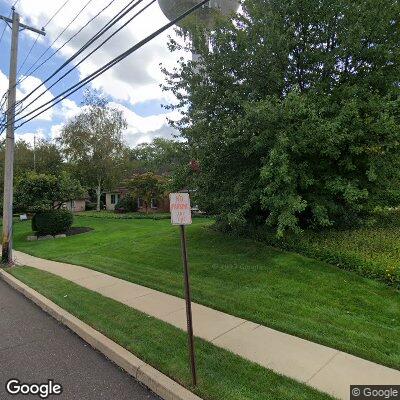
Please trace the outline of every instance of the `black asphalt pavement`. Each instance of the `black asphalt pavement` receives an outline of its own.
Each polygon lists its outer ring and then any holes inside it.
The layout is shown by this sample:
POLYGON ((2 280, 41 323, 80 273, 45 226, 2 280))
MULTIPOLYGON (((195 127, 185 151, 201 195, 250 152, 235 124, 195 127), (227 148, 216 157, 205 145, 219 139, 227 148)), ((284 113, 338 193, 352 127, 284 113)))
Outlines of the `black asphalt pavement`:
POLYGON ((39 399, 39 395, 11 395, 6 393, 6 383, 12 378, 17 378, 22 383, 41 383, 46 382, 50 379, 63 387, 62 395, 51 395, 48 399, 87 400, 159 400, 159 398, 83 341, 67 328, 48 315, 0 279, 0 399, 14 399, 18 400, 39 399))

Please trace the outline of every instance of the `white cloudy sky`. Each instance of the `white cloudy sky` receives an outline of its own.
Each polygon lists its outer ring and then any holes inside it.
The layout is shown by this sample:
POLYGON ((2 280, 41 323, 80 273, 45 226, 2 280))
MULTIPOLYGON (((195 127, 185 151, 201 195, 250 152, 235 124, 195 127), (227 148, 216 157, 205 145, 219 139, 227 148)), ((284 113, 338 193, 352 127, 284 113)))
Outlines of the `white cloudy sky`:
MULTIPOLYGON (((160 106, 174 101, 170 94, 162 92, 159 86, 164 79, 158 64, 163 63, 169 70, 175 65, 178 58, 187 54, 171 54, 167 47, 168 35, 174 35, 174 29, 169 30, 129 57, 93 82, 93 87, 103 90, 110 98, 113 105, 123 110, 129 126, 125 134, 126 141, 131 146, 148 141, 157 136, 171 137, 173 131, 167 124, 167 118, 176 118, 177 114, 169 113, 160 106)), ((112 59, 163 25, 168 22, 156 2, 139 17, 134 20, 108 43, 81 65, 62 82, 50 90, 41 100, 40 104, 50 99, 112 59)), ((128 0, 116 0, 107 10, 87 27, 55 57, 42 68, 22 82, 18 89, 18 98, 28 93, 48 76, 130 1, 128 0)), ((81 91, 33 121, 23 126, 17 132, 19 138, 32 141, 34 135, 51 139, 56 137, 66 120, 78 113, 82 98, 81 91)), ((39 39, 21 72, 21 77, 89 0, 69 0, 68 4, 46 28, 47 36, 39 39)), ((66 0, 19 0, 17 9, 24 23, 41 28, 66 0)), ((54 50, 61 45, 92 17, 108 4, 111 0, 93 0, 75 22, 54 45, 54 50)), ((8 27, 0 44, 0 95, 7 87, 10 40, 10 31, 8 27)), ((19 62, 23 61, 37 35, 24 30, 20 35, 19 62)), ((0 0, 0 14, 9 15, 11 0, 0 0)), ((142 7, 151 1, 145 0, 140 5, 120 22, 119 26, 142 7)), ((53 50, 49 50, 42 60, 50 55, 53 50)), ((0 24, 0 34, 5 26, 0 24)))

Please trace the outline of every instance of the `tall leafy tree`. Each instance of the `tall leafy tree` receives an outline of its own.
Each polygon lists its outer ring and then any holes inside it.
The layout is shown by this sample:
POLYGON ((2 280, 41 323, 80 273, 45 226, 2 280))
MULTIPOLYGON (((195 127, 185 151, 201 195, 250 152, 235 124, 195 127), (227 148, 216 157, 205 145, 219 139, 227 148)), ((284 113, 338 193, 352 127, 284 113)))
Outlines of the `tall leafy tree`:
POLYGON ((85 194, 79 181, 63 171, 59 176, 48 174, 41 174, 31 171, 21 175, 16 179, 15 196, 15 208, 22 211, 35 212, 45 211, 60 208, 63 203, 80 198, 85 194))
MULTIPOLYGON (((56 144, 43 139, 37 141, 35 148, 29 143, 23 140, 18 140, 15 145, 14 160, 14 175, 16 179, 23 175, 29 171, 34 171, 45 174, 59 175, 65 168, 64 162, 60 150, 56 144)), ((2 200, 4 173, 4 166, 5 148, 3 143, 0 147, 0 203, 2 200)))
POLYGON ((140 144, 131 150, 132 159, 137 160, 141 169, 159 174, 170 174, 189 162, 189 157, 187 151, 187 144, 179 141, 162 138, 155 138, 152 142, 140 144))
POLYGON ((39 139, 36 143, 34 148, 31 148, 33 154, 31 158, 34 159, 33 168, 37 173, 52 174, 59 175, 65 168, 63 157, 60 149, 58 145, 51 141, 43 139, 39 139))
POLYGON ((63 128, 59 140, 64 153, 74 172, 87 186, 96 189, 97 205, 97 210, 100 210, 100 199, 102 190, 120 179, 125 146, 122 135, 123 131, 127 126, 122 111, 110 106, 106 98, 100 93, 96 91, 86 91, 82 110, 80 114, 70 120, 63 128))
MULTIPOLYGON (((199 161, 200 173, 192 173, 192 184, 197 186, 197 200, 201 208, 217 214, 226 226, 241 226, 249 222, 268 223, 274 226, 280 235, 303 226, 325 227, 355 220, 378 205, 399 204, 400 160, 400 3, 396 0, 244 0, 243 13, 232 21, 220 21, 215 29, 208 33, 211 46, 197 46, 202 61, 197 65, 182 60, 176 69, 168 72, 165 87, 176 95, 179 104, 170 106, 182 110, 183 118, 174 124, 185 138, 194 157, 199 161)), ((173 40, 170 45, 173 52, 182 46, 173 40)))
POLYGON ((148 173, 134 175, 128 182, 127 180, 127 185, 131 192, 131 196, 134 198, 140 198, 143 202, 145 209, 146 213, 148 213, 148 210, 151 204, 152 199, 158 200, 164 195, 165 191, 166 178, 162 176, 157 175, 151 172, 146 172, 148 173))

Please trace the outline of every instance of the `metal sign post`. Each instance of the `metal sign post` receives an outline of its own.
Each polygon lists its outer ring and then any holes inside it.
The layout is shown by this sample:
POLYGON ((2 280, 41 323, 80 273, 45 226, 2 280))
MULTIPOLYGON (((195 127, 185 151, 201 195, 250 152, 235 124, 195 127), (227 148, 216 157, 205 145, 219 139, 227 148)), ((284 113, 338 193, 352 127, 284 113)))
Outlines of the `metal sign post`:
POLYGON ((191 213, 190 198, 188 193, 175 193, 170 195, 170 201, 171 221, 173 225, 179 225, 181 234, 181 239, 182 257, 184 272, 184 286, 186 306, 187 325, 189 352, 189 359, 193 385, 196 386, 197 384, 194 338, 193 329, 192 310, 191 305, 191 296, 189 272, 185 226, 192 224, 191 213))

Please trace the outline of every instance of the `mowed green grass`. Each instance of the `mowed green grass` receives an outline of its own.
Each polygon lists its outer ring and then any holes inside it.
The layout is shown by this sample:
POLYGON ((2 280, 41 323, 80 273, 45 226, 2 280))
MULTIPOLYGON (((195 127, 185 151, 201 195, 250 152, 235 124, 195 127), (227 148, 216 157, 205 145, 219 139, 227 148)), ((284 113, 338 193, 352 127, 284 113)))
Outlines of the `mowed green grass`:
POLYGON ((179 329, 134 310, 122 304, 48 273, 25 267, 16 267, 10 273, 60 306, 130 351, 143 360, 196 393, 204 399, 217 400, 330 400, 329 396, 318 392, 302 384, 274 373, 200 339, 195 340, 198 376, 198 384, 196 388, 191 387, 191 381, 188 364, 187 347, 187 335, 179 329))
POLYGON ((382 210, 374 213, 369 224, 351 229, 336 230, 332 229, 319 232, 307 230, 300 235, 291 235, 282 239, 277 239, 273 233, 265 230, 256 233, 260 239, 272 245, 326 261, 345 269, 354 271, 363 276, 370 277, 387 283, 400 289, 400 210, 382 210))
MULTIPOLYGON (((256 241, 231 238, 210 229, 211 220, 194 220, 193 225, 188 228, 188 243, 193 299, 197 302, 234 315, 395 368, 400 369, 400 292, 383 284, 297 254, 276 250, 256 241)), ((169 220, 117 220, 76 217, 76 225, 93 227, 94 231, 78 236, 50 241, 27 242, 26 237, 30 232, 30 222, 15 224, 15 245, 17 249, 36 256, 85 266, 177 296, 183 297, 179 229, 171 226, 169 220)))

